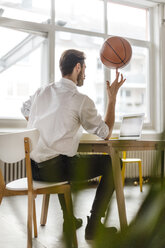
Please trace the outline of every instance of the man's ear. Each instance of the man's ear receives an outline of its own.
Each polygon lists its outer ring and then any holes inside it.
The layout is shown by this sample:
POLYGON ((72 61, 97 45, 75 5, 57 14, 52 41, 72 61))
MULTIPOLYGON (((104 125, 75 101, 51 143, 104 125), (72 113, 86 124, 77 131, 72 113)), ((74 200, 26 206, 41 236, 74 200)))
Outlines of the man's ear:
POLYGON ((76 67, 77 72, 80 72, 81 70, 81 65, 82 64, 78 63, 77 62, 76 67))

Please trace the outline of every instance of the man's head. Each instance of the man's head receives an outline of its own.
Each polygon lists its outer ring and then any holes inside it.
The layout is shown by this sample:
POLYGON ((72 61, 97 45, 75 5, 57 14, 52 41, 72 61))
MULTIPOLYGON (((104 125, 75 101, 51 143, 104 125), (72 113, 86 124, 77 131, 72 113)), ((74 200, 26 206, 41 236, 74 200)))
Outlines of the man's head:
POLYGON ((74 49, 70 49, 65 51, 64 51, 61 56, 59 63, 60 69, 63 77, 67 77, 74 76, 77 84, 77 86, 82 86, 85 78, 85 54, 82 52, 74 49))

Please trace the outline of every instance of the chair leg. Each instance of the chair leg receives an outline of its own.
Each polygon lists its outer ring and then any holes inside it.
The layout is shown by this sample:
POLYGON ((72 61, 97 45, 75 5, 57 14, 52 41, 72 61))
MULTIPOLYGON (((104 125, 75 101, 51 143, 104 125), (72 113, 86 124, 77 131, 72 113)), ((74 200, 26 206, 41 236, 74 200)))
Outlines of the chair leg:
POLYGON ((140 190, 142 193, 142 186, 143 182, 142 173, 142 165, 141 161, 138 162, 139 166, 139 178, 140 190))
POLYGON ((34 233, 34 237, 36 238, 38 236, 37 227, 36 212, 35 200, 35 196, 33 199, 33 219, 34 233))
POLYGON ((3 197, 3 195, 0 191, 0 204, 1 204, 3 197))
POLYGON ((122 180, 123 186, 124 188, 125 180, 125 163, 123 161, 122 166, 122 180))
POLYGON ((1 204, 3 197, 6 185, 5 186, 5 182, 0 168, 0 204, 1 204))
POLYGON ((27 231, 27 248, 32 248, 32 218, 33 202, 33 196, 32 192, 29 192, 28 195, 28 216, 27 231))
POLYGON ((70 216, 71 224, 71 229, 69 230, 72 230, 72 239, 73 247, 76 248, 78 247, 77 239, 76 230, 75 224, 73 220, 73 208, 72 203, 71 192, 69 184, 64 194, 65 201, 66 203, 66 207, 68 212, 68 216, 70 216))
POLYGON ((46 224, 48 211, 49 202, 50 196, 49 194, 45 194, 44 196, 43 194, 42 208, 41 213, 41 217, 40 222, 41 226, 44 226, 46 224))

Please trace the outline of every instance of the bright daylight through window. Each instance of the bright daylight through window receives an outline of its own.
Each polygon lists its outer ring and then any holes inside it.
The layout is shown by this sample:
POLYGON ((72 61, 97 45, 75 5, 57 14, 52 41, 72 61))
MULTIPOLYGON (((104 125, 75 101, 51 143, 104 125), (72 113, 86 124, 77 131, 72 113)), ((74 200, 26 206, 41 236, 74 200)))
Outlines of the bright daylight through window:
POLYGON ((44 0, 40 1, 34 0, 12 0, 7 1, 0 1, 0 18, 17 19, 12 21, 13 25, 0 26, 1 37, 0 44, 1 48, 0 53, 0 105, 5 107, 0 107, 0 115, 1 119, 14 118, 21 119, 20 107, 23 101, 27 99, 29 95, 33 94, 38 87, 51 82, 48 72, 47 66, 52 67, 51 63, 54 63, 51 73, 56 82, 61 76, 59 69, 59 59, 61 54, 65 49, 74 48, 84 51, 86 55, 86 77, 84 86, 78 90, 90 96, 94 101, 100 114, 104 116, 106 105, 106 79, 113 80, 115 75, 115 70, 105 69, 100 60, 99 53, 101 47, 105 39, 109 36, 114 35, 121 36, 129 40, 132 46, 133 53, 131 61, 127 66, 119 71, 123 73, 127 80, 119 92, 116 109, 116 121, 120 121, 120 117, 125 113, 144 113, 147 121, 150 119, 149 108, 149 58, 150 54, 149 15, 149 10, 146 8, 130 6, 103 0, 69 0, 71 1, 61 0, 52 1, 44 0), (53 43, 55 50, 52 54, 49 50, 53 43), (29 22, 28 31, 25 25, 29 22), (52 5, 54 12, 50 9, 52 5), (46 36, 44 32, 50 33, 46 36), (52 24, 52 29, 49 28, 52 24))
POLYGON ((0 118, 23 118, 20 109, 23 101, 27 99, 29 95, 33 94, 36 89, 41 86, 42 69, 41 60, 42 62, 43 45, 45 38, 32 35, 22 32, 14 30, 4 28, 0 28, 0 31, 2 36, 0 42, 1 50, 0 54, 1 58, 0 69, 0 118))

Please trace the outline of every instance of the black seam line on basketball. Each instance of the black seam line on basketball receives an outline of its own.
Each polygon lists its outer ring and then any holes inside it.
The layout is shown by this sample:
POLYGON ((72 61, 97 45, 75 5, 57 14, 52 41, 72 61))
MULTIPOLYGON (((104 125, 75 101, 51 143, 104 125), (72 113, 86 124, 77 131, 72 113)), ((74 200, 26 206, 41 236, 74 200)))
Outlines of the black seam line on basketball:
MULTIPOLYGON (((118 54, 117 52, 116 54, 116 52, 112 46, 108 43, 108 41, 106 41, 106 42, 111 48, 117 56, 121 61, 121 62, 125 64, 123 60, 118 54)), ((120 38, 120 40, 121 40, 121 39, 120 38)), ((123 46, 123 43, 122 44, 123 46)), ((125 48, 125 47, 124 46, 124 48, 125 48)), ((125 59, 125 58, 124 57, 124 59, 125 59)))
MULTIPOLYGON (((114 62, 109 60, 102 55, 105 60, 110 62, 114 64, 121 64, 121 62, 117 63, 114 62)), ((129 60, 125 61, 124 65, 128 63, 127 62, 130 60, 128 59, 129 60)))
POLYGON ((124 61, 126 57, 126 50, 123 40, 120 38, 119 38, 121 41, 124 48, 125 54, 125 56, 124 61))
MULTIPOLYGON (((121 61, 121 62, 125 64, 121 57, 117 54, 113 47, 108 43, 108 41, 105 42, 109 45, 108 46, 112 47, 111 48, 117 56, 121 61)), ((111 61, 110 60, 110 62, 111 62, 111 61)), ((113 62, 112 61, 112 63, 113 63, 113 62)), ((114 62, 114 64, 115 64, 115 63, 114 62)))
POLYGON ((108 59, 103 55, 102 56, 103 58, 108 61, 114 64, 121 64, 121 62, 114 62, 108 59))

